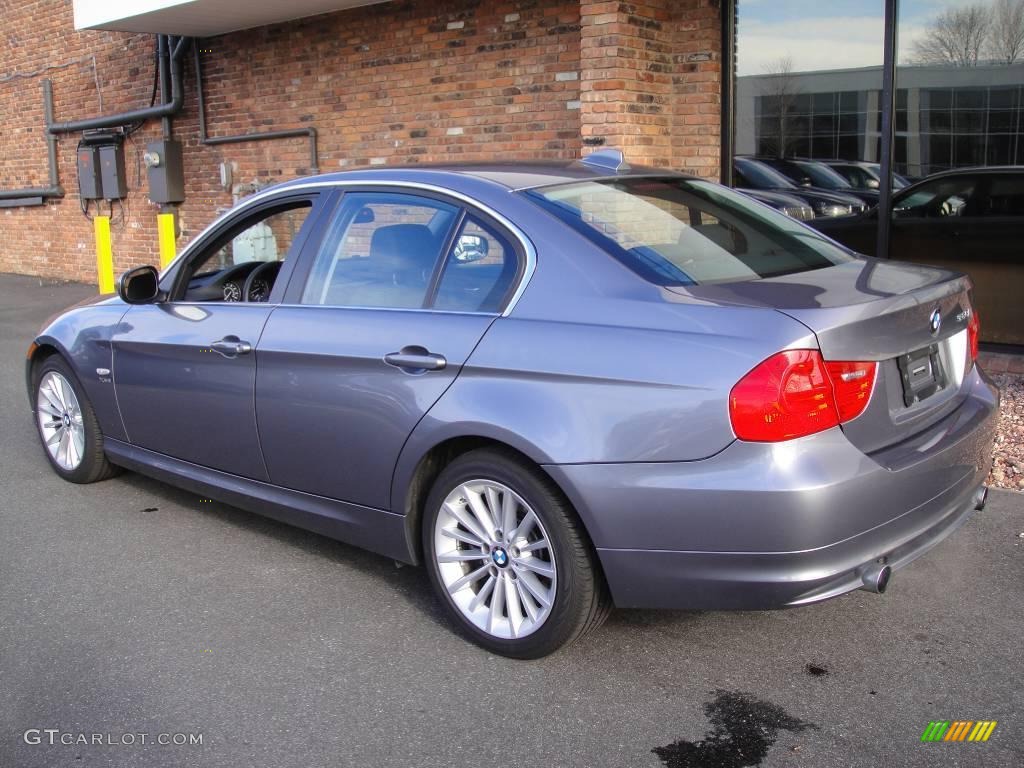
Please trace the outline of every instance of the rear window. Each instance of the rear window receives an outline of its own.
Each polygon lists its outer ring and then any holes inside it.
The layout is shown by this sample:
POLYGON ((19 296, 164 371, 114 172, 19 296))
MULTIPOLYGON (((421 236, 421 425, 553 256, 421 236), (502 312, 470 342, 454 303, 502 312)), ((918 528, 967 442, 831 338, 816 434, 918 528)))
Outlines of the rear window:
POLYGON ((850 261, 855 257, 811 229, 728 188, 698 179, 638 178, 577 182, 528 190, 526 194, 551 213, 649 281, 664 287, 742 281, 804 272, 850 261))

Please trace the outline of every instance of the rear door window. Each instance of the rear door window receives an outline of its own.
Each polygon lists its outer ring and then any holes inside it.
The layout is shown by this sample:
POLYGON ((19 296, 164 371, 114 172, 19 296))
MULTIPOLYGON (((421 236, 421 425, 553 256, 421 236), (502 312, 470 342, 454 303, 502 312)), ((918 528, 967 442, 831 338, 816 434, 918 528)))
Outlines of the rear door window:
POLYGON ((301 298, 301 303, 332 306, 415 309, 425 305, 442 250, 446 247, 460 212, 458 207, 435 199, 406 194, 384 193, 349 193, 343 199, 341 208, 324 240, 301 298))
POLYGON ((519 265, 516 251, 509 238, 493 227, 474 216, 467 216, 447 254, 437 292, 432 307, 439 310, 475 312, 499 312, 516 279, 519 265))
POLYGON ((992 177, 990 183, 987 195, 979 201, 978 214, 982 216, 993 217, 1024 217, 1024 176, 997 175, 992 177))

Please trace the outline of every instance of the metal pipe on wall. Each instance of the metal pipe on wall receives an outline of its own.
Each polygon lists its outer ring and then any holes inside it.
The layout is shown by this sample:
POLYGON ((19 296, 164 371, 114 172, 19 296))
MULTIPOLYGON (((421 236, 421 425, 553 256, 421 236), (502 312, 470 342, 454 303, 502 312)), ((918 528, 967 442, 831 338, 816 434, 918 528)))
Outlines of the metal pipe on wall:
MULTIPOLYGON (((158 56, 158 63, 161 103, 168 103, 171 99, 171 93, 169 55, 170 38, 165 35, 159 35, 157 40, 158 56)), ((165 115, 161 118, 163 138, 168 139, 172 138, 172 123, 170 115, 165 115)))
MULTIPOLYGON (((0 204, 0 208, 21 204, 41 204, 43 200, 50 198, 62 198, 66 193, 59 183, 57 160, 57 136, 48 132, 47 136, 48 148, 48 186, 6 190, 0 190, 0 201, 17 201, 26 200, 22 203, 16 202, 6 205, 0 204), (34 203, 37 198, 39 203, 34 203), (29 203, 30 198, 33 202, 29 203)), ((42 84, 44 103, 44 114, 47 124, 53 121, 53 103, 52 84, 49 79, 44 79, 42 84)))
POLYGON ((202 74, 199 47, 195 45, 193 49, 196 78, 196 85, 198 105, 200 136, 201 143, 205 145, 216 145, 294 138, 305 136, 309 138, 310 150, 310 169, 313 174, 319 173, 319 168, 317 146, 317 132, 314 127, 250 133, 234 135, 210 137, 207 134, 204 91, 202 85, 202 74))
POLYGON ((94 129, 118 127, 145 120, 173 116, 181 110, 183 102, 182 71, 182 59, 190 38, 180 37, 172 47, 170 40, 165 41, 170 53, 170 84, 171 88, 170 99, 161 104, 116 114, 65 122, 52 122, 52 114, 47 122, 47 131, 52 134, 69 133, 94 129))

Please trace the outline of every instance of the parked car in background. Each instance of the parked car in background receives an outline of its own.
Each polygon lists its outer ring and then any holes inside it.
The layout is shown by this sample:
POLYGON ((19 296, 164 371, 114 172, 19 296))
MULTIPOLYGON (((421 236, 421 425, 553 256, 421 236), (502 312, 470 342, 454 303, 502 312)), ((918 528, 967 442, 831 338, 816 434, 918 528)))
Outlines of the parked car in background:
POLYGON ((860 588, 883 593, 890 575, 941 541, 984 505, 999 395, 978 367, 968 280, 955 272, 861 258, 808 227, 719 184, 654 168, 629 168, 617 152, 602 150, 580 162, 371 169, 292 180, 249 197, 195 238, 161 274, 148 265, 122 274, 116 296, 97 297, 52 319, 27 350, 27 384, 42 451, 59 476, 78 484, 102 480, 120 466, 411 563, 422 563, 451 624, 491 652, 525 658, 542 657, 601 624, 612 604, 638 608, 753 609, 806 605, 860 588), (234 253, 240 235, 255 227, 269 232, 270 261, 251 261, 251 245, 234 253))
POLYGON ((810 187, 853 196, 861 200, 869 207, 878 203, 878 190, 855 188, 841 175, 823 163, 817 161, 763 157, 758 157, 757 160, 773 168, 800 187, 810 187))
POLYGON ((747 157, 735 157, 733 168, 734 176, 733 185, 742 191, 754 190, 783 193, 804 200, 813 210, 816 216, 841 216, 864 211, 868 206, 861 200, 855 196, 827 191, 810 187, 801 187, 771 167, 747 157))
MULTIPOLYGON (((974 303, 983 320, 981 338, 988 342, 1024 345, 1024 167, 992 167, 953 170, 939 173, 899 190, 894 196, 890 240, 890 258, 966 272, 974 282, 974 303)), ((835 221, 815 220, 812 225, 836 240, 859 252, 874 256, 876 248, 878 212, 876 208, 862 214, 835 221)))
MULTIPOLYGON (((837 160, 824 160, 820 161, 842 176, 854 189, 865 190, 879 190, 881 177, 881 169, 878 163, 859 161, 837 160)), ((905 176, 893 173, 893 189, 900 189, 912 183, 905 176)))
POLYGON ((778 192, 749 189, 742 189, 741 192, 747 196, 779 211, 792 218, 803 221, 815 218, 815 212, 808 202, 798 197, 778 192))

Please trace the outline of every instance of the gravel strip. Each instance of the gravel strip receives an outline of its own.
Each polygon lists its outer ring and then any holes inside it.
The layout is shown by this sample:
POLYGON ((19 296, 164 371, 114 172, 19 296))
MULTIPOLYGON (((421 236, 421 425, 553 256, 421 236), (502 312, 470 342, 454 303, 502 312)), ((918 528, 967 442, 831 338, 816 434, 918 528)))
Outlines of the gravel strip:
POLYGON ((989 477, 988 482, 991 486, 1011 490, 1024 491, 1024 376, 1011 374, 996 374, 991 376, 1002 392, 1001 409, 994 450, 994 465, 989 477))

